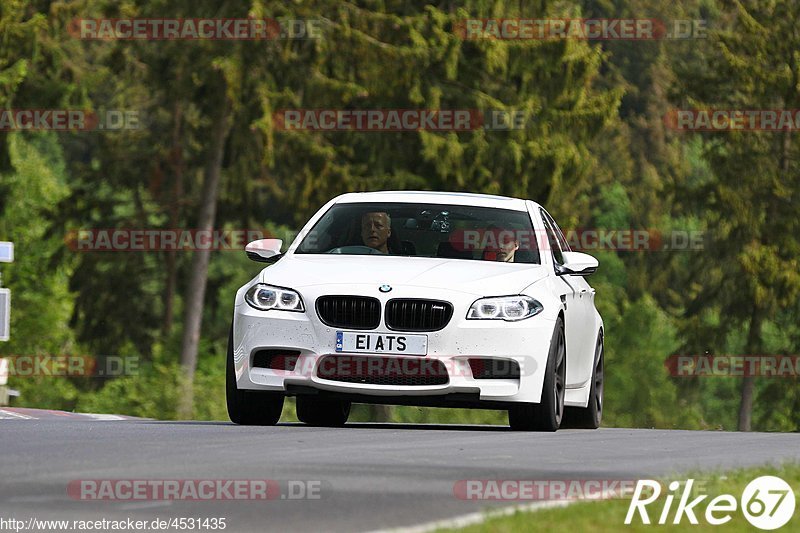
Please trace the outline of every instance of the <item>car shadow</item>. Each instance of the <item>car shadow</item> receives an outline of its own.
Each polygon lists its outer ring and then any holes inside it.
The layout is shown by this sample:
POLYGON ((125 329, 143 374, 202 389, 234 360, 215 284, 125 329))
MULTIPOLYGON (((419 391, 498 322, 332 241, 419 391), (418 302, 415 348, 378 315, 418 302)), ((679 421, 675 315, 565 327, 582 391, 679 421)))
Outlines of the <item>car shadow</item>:
POLYGON ((184 425, 207 426, 231 426, 236 425, 229 421, 210 421, 188 420, 147 420, 142 422, 142 423, 158 425, 184 425))
MULTIPOLYGON (((433 430, 446 431, 477 431, 496 432, 511 431, 510 426, 492 425, 423 424, 373 422, 351 422, 340 428, 334 428, 353 430, 363 429, 380 430, 416 430, 429 431, 433 430)), ((236 424, 229 421, 196 421, 188 420, 182 421, 158 420, 147 420, 139 423, 159 425, 211 426, 227 426, 236 427, 236 424)), ((282 422, 273 427, 320 429, 319 427, 311 426, 298 422, 282 422)), ((252 427, 271 427, 269 426, 248 426, 252 427)))
MULTIPOLYGON (((509 426, 494 425, 440 424, 433 423, 427 424, 394 423, 380 422, 355 422, 347 423, 343 428, 350 429, 374 429, 397 430, 421 430, 428 431, 433 430, 466 431, 511 431, 509 426)), ((293 424, 301 426, 304 424, 293 424)))

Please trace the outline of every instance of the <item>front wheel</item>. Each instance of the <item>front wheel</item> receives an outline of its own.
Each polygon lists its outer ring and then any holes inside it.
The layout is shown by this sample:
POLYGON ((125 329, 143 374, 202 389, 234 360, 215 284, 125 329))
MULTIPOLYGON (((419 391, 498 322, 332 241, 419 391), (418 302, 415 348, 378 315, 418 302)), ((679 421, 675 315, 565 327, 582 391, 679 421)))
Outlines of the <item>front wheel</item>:
POLYGON ((351 406, 351 402, 332 398, 321 398, 313 396, 299 395, 296 400, 296 408, 297 418, 302 422, 308 425, 323 427, 340 427, 344 425, 349 417, 351 406))
POLYGON ((511 408, 508 413, 511 429, 518 431, 556 431, 560 426, 564 411, 564 405, 566 374, 566 346, 563 320, 559 317, 556 323, 550 347, 540 403, 522 403, 511 408))
POLYGON ((589 402, 586 408, 572 407, 565 408, 565 418, 564 423, 565 427, 580 429, 598 429, 602 419, 602 415, 604 400, 603 396, 604 392, 604 349, 602 333, 598 339, 594 360, 594 366, 592 374, 591 385, 589 396, 589 402))
POLYGON ((229 336, 226 369, 226 392, 227 408, 230 420, 236 424, 245 425, 256 425, 265 426, 277 424, 280 418, 284 401, 284 394, 271 392, 245 390, 241 390, 237 388, 233 355, 232 328, 229 336))

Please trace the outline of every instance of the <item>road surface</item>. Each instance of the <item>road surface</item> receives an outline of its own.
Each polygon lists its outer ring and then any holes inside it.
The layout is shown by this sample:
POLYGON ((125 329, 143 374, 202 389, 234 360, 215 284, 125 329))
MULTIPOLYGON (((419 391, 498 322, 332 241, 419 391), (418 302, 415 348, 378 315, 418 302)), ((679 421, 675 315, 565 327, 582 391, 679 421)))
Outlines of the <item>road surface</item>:
POLYGON ((364 531, 405 527, 479 511, 501 504, 455 498, 454 486, 459 480, 498 479, 568 480, 575 479, 633 479, 670 475, 690 471, 764 464, 800 459, 800 434, 737 433, 635 429, 565 430, 553 434, 517 433, 502 427, 468 426, 415 426, 384 424, 352 424, 340 429, 315 428, 285 423, 275 427, 239 427, 228 423, 98 419, 49 413, 44 416, 16 417, 0 411, 0 518, 115 519, 153 520, 186 517, 226 517, 226 531, 364 531), (286 498, 289 481, 316 482, 302 486, 318 491, 319 499, 284 499, 232 501, 85 501, 67 486, 85 480, 266 479, 279 481, 280 494, 286 498))

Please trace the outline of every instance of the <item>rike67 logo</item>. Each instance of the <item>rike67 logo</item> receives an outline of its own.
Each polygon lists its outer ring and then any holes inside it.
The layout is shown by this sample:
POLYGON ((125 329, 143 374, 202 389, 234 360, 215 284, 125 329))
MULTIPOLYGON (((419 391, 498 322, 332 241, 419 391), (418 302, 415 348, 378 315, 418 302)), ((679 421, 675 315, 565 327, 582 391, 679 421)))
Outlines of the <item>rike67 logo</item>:
POLYGON ((652 480, 638 480, 624 523, 628 526, 638 518, 644 524, 651 524, 651 511, 657 524, 681 524, 684 517, 690 524, 699 525, 698 517, 710 525, 722 525, 732 520, 734 513, 740 510, 748 522, 753 526, 762 530, 774 530, 783 526, 792 518, 795 508, 795 495, 791 487, 783 479, 773 476, 763 476, 755 479, 746 486, 739 500, 731 494, 723 494, 706 501, 709 496, 704 493, 690 500, 695 479, 689 479, 684 483, 673 481, 668 486, 668 491, 658 514, 662 489, 659 482, 652 480))

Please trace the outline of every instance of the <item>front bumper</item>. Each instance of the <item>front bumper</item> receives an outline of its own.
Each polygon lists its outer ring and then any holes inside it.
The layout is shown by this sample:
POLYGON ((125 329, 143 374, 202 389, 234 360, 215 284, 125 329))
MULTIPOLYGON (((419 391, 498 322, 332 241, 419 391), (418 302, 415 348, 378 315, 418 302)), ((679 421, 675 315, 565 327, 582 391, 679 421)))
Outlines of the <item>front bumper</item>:
MULTIPOLYGON (((239 389, 280 391, 292 394, 299 390, 317 390, 375 399, 376 403, 383 403, 400 396, 412 405, 416 396, 421 404, 435 404, 435 400, 464 395, 489 403, 539 402, 554 321, 542 314, 517 322, 466 320, 466 310, 475 298, 469 295, 447 294, 443 293, 426 296, 453 302, 455 313, 447 326, 440 331, 425 333, 428 337, 428 354, 420 359, 439 359, 447 370, 448 383, 439 385, 383 385, 346 382, 323 378, 318 375, 319 362, 323 356, 336 354, 336 334, 339 329, 323 324, 316 315, 314 304, 317 295, 303 294, 306 309, 304 313, 280 311, 258 311, 237 298, 233 324, 233 351, 237 385, 239 389), (473 376, 469 363, 470 358, 517 360, 520 368, 519 378, 477 379, 473 376), (253 367, 254 353, 264 349, 293 350, 299 352, 294 370, 253 367)), ((373 333, 381 332, 398 334, 381 324, 373 333)), ((363 294, 354 287, 349 287, 349 294, 363 294)), ((388 297, 376 294, 383 306, 388 297)), ((402 356, 380 355, 386 358, 402 356)))

